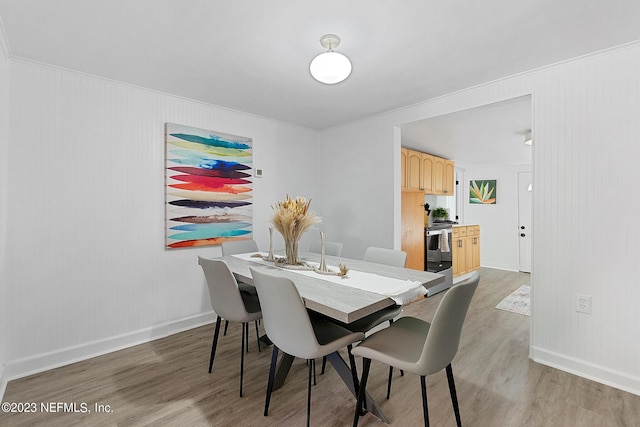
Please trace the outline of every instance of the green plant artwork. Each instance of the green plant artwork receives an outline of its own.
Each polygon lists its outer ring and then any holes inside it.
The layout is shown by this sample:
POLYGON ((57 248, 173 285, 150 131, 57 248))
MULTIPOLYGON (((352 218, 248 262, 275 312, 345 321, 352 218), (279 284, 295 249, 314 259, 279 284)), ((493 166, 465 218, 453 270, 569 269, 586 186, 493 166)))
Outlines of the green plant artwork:
POLYGON ((496 204, 496 180, 474 180, 470 182, 469 204, 496 204))

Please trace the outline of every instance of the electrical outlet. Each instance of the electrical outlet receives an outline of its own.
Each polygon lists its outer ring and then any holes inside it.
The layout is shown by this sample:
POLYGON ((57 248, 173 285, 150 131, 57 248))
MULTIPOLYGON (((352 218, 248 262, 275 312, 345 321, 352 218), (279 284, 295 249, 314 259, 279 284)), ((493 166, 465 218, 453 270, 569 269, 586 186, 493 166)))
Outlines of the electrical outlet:
POLYGON ((576 297, 577 297, 576 302, 577 305, 576 310, 577 312, 587 314, 591 314, 592 310, 592 297, 589 295, 585 295, 577 294, 576 297))

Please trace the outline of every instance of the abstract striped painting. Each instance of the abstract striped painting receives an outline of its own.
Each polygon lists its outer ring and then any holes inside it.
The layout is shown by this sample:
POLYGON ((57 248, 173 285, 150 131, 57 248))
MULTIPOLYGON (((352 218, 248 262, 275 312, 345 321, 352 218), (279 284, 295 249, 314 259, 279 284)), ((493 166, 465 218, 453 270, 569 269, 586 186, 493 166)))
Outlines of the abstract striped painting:
POLYGON ((217 245, 225 241, 252 238, 252 139, 245 137, 205 130, 166 122, 166 248, 179 248, 196 246, 217 245))

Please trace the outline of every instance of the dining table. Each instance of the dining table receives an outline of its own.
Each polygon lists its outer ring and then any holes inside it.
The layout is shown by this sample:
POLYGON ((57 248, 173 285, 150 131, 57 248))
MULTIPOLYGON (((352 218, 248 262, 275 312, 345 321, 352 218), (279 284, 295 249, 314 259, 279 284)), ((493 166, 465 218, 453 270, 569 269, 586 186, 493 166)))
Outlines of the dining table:
MULTIPOLYGON (((406 305, 428 296, 430 288, 438 289, 445 279, 442 274, 399 267, 336 256, 326 256, 325 261, 330 271, 337 273, 340 263, 348 268, 346 276, 321 274, 312 270, 308 271, 283 268, 272 261, 265 260, 267 253, 248 253, 223 256, 217 259, 225 261, 236 278, 240 282, 252 285, 253 281, 250 268, 260 268, 291 279, 295 285, 308 310, 343 323, 348 324, 395 304, 406 305)), ((336 352, 326 357, 352 394, 357 397, 357 374, 351 371, 349 364, 336 352)), ((284 353, 278 365, 274 381, 274 391, 283 385, 293 361, 294 357, 284 353)), ((388 421, 375 401, 367 394, 367 410, 388 424, 388 421)), ((310 252, 301 254, 300 259, 312 267, 319 267, 322 255, 310 252)))

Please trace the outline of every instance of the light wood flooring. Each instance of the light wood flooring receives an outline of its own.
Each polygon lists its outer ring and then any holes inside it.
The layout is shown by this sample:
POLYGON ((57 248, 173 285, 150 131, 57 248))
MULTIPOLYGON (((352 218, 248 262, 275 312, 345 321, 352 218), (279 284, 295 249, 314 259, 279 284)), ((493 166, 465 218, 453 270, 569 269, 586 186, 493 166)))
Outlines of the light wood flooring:
MULTIPOLYGON (((239 398, 240 325, 230 324, 228 336, 221 338, 212 375, 207 372, 209 354, 214 326, 209 325, 99 357, 10 382, 7 387, 3 402, 47 402, 86 403, 91 413, 0 414, 0 426, 102 425, 109 426, 165 425, 178 426, 303 426, 306 418, 306 363, 302 360, 295 361, 284 387, 273 394, 268 418, 262 415, 271 351, 271 347, 257 353, 253 325, 249 352, 245 359, 244 397, 239 398), (95 413, 95 403, 110 406, 111 413, 95 413)), ((530 317, 498 310, 494 308, 501 299, 529 280, 529 275, 482 268, 480 283, 466 319, 459 351, 453 363, 463 425, 476 427, 529 426, 640 426, 640 397, 535 363, 528 358, 530 317)), ((395 376, 390 400, 385 400, 387 367, 373 362, 367 390, 379 401, 392 426, 413 426, 422 424, 422 415, 419 379, 413 375, 395 376)), ((332 368, 328 367, 312 390, 311 424, 317 426, 351 426, 355 401, 332 368)), ((445 374, 441 372, 427 378, 431 426, 456 426, 445 374)), ((404 309, 404 314, 431 320, 441 294, 412 304, 404 309)), ((376 418, 367 413, 360 421, 360 426, 385 426, 376 418)))

